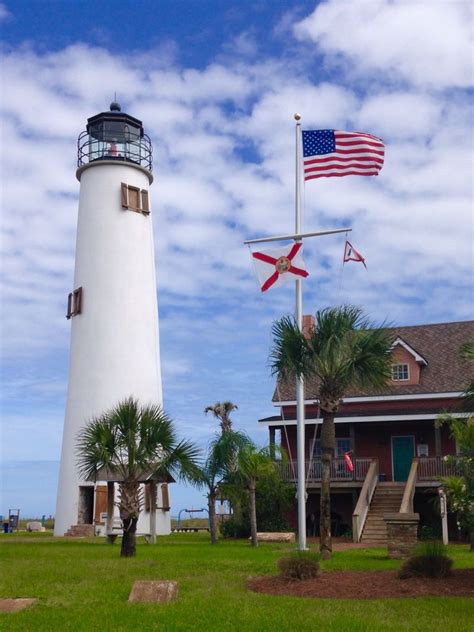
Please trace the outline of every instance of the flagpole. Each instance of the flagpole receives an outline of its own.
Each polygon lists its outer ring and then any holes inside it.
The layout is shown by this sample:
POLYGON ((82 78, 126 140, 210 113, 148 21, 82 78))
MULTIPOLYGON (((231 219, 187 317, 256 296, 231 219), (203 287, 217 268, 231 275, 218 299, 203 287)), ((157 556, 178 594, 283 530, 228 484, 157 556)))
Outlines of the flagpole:
MULTIPOLYGON (((306 539, 306 512, 305 465, 305 425, 304 402, 304 380, 301 375, 296 380, 297 424, 297 493, 298 515, 298 550, 302 551, 307 550, 306 539)), ((296 127, 295 131, 296 137, 295 200, 295 234, 301 234, 301 132, 300 115, 295 113, 296 127)), ((303 330, 303 310, 302 281, 298 278, 295 282, 296 306, 296 320, 299 330, 303 330)))

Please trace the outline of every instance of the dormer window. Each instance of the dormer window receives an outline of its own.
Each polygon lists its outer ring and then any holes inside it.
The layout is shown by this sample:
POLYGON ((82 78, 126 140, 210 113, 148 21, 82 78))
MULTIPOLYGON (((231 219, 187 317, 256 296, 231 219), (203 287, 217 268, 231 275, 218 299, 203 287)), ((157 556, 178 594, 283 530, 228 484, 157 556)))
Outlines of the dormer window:
POLYGON ((410 379, 409 370, 409 364, 393 364, 391 368, 392 370, 392 381, 407 381, 410 379))

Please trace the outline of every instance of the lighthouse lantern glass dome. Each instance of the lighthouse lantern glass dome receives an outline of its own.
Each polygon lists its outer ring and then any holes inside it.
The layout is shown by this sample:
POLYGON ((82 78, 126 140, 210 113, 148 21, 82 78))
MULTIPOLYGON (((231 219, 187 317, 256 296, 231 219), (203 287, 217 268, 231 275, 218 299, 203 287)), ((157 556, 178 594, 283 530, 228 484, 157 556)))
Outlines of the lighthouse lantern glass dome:
POLYGON ((86 131, 79 136, 78 147, 78 166, 97 160, 119 160, 137 163, 151 171, 151 154, 152 150, 150 140, 144 132, 142 122, 134 117, 119 111, 111 111, 96 115, 88 119, 86 131))

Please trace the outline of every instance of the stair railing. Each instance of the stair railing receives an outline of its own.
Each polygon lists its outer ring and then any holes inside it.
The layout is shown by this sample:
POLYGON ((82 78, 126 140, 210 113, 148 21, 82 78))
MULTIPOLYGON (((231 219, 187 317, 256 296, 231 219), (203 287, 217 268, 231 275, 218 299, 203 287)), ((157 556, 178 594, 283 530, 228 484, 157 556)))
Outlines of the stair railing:
POLYGON ((409 473, 408 478, 406 483, 402 500, 400 507, 400 513, 413 513, 413 501, 416 487, 416 483, 418 478, 418 467, 419 461, 417 457, 415 457, 412 462, 409 473))
POLYGON ((378 481, 379 467, 377 459, 373 459, 370 464, 352 517, 353 542, 359 542, 360 540, 367 517, 369 509, 378 481))

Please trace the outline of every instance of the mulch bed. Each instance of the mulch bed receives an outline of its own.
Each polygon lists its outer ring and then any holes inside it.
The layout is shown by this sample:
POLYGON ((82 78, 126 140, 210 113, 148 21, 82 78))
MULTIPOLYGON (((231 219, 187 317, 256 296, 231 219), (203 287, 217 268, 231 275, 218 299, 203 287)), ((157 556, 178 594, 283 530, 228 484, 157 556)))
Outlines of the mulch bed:
POLYGON ((255 592, 277 595, 284 595, 315 598, 360 599, 395 598, 414 597, 443 596, 474 597, 474 569, 456 569, 449 577, 442 579, 414 578, 400 580, 395 571, 330 571, 322 572, 319 578, 301 581, 291 581, 278 576, 272 576, 251 578, 248 583, 249 589, 255 592))

